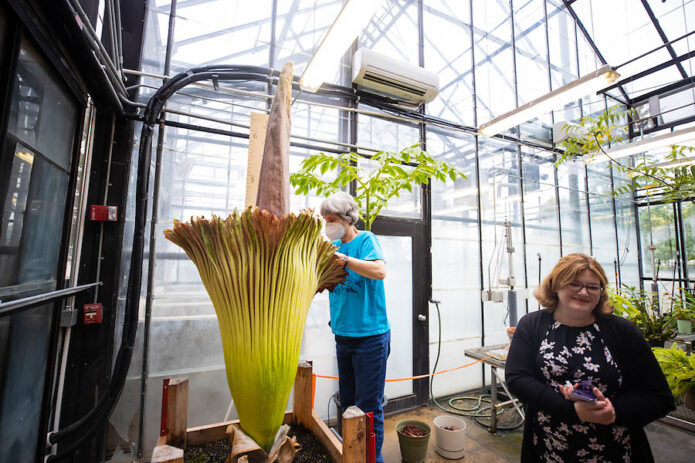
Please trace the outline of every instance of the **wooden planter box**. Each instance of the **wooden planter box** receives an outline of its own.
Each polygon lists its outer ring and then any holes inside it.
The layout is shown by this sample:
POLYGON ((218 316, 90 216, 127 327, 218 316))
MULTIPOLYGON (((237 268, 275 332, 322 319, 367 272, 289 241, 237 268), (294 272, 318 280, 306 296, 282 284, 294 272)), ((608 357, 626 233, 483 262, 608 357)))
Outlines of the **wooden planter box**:
MULTIPOLYGON (((364 463, 366 453, 366 415, 358 408, 353 406, 347 409, 342 417, 343 442, 338 439, 313 409, 312 378, 312 366, 308 363, 300 363, 294 383, 293 409, 285 413, 284 424, 300 424, 307 428, 325 448, 334 463, 364 463)), ((152 455, 151 463, 183 463, 183 451, 187 445, 199 445, 226 438, 227 426, 237 424, 238 420, 223 422, 197 427, 187 428, 188 378, 170 379, 167 391, 168 396, 166 410, 161 413, 166 416, 167 429, 163 430, 152 455)))

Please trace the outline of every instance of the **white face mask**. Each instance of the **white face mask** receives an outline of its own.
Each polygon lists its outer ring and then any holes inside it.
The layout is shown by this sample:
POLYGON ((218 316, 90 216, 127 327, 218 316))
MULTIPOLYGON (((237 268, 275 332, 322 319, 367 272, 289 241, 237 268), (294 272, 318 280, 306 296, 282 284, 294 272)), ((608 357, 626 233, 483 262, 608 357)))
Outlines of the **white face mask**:
POLYGON ((338 223, 330 222, 325 224, 325 233, 328 238, 333 241, 340 239, 344 236, 345 230, 343 226, 338 223))

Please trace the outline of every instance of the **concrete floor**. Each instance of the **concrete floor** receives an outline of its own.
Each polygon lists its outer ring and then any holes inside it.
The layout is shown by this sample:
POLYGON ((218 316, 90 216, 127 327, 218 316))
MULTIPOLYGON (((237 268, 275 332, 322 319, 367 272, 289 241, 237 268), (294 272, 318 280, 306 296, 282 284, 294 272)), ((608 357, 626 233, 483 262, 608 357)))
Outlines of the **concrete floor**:
MULTIPOLYGON (((495 435, 491 434, 483 427, 467 417, 461 417, 467 422, 466 433, 465 454, 463 459, 457 460, 448 460, 438 455, 434 450, 433 437, 430 438, 426 463, 437 463, 459 461, 491 463, 500 462, 519 462, 522 437, 521 428, 514 431, 500 431, 495 435)), ((656 463, 683 463, 695 461, 695 435, 679 429, 656 422, 645 427, 656 463)), ((385 420, 385 439, 382 451, 385 463, 398 463, 402 461, 397 436, 395 429, 398 421, 405 419, 416 419, 424 421, 433 426, 432 421, 435 417, 446 413, 434 407, 423 407, 387 416, 385 420)))

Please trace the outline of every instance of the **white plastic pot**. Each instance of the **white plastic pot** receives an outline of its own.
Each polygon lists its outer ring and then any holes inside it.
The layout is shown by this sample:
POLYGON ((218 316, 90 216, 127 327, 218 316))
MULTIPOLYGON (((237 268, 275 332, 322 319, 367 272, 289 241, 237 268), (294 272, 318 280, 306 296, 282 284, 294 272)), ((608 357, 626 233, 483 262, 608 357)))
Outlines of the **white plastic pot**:
POLYGON ((434 423, 435 449, 437 453, 446 458, 451 459, 459 459, 463 457, 464 449, 464 438, 466 423, 463 419, 450 415, 441 415, 434 418, 433 423, 434 423))

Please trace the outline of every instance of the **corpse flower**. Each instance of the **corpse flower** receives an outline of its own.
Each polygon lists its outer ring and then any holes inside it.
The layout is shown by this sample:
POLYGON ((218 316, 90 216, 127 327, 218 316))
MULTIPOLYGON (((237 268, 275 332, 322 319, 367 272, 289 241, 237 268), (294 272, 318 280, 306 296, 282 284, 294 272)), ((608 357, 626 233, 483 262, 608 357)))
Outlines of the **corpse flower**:
POLYGON ((289 154, 289 102, 291 94, 292 66, 288 62, 282 72, 270 114, 259 183, 258 207, 251 206, 241 213, 235 211, 225 219, 214 216, 210 219, 194 218, 185 223, 175 220, 173 228, 164 232, 166 238, 182 248, 197 267, 202 281, 212 301, 219 323, 229 388, 236 405, 241 428, 268 452, 272 446, 275 436, 281 425, 297 369, 302 336, 310 304, 316 292, 326 288, 331 289, 343 280, 346 274, 335 255, 335 247, 321 236, 322 220, 311 211, 303 211, 298 214, 287 213, 289 192, 288 160, 289 154))

